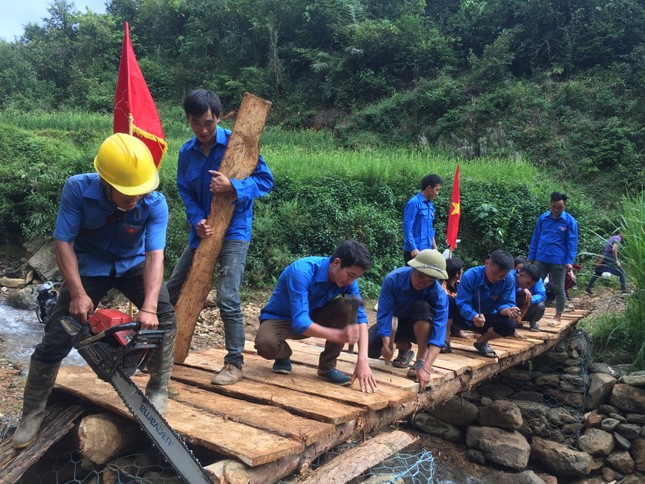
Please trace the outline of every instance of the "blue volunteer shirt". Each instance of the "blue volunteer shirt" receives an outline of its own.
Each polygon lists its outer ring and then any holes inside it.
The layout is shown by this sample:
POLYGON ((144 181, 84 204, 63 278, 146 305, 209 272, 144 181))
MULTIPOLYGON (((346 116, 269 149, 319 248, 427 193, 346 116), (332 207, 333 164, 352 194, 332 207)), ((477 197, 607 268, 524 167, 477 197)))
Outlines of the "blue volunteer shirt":
POLYGON ((577 253, 578 233, 577 223, 574 217, 565 211, 556 219, 551 218, 551 212, 549 211, 541 215, 538 219, 531 241, 529 250, 528 259, 546 263, 564 265, 573 263, 577 253))
POLYGON ((472 321, 477 314, 495 314, 505 308, 513 307, 516 305, 515 296, 515 281, 514 276, 511 271, 502 281, 492 284, 485 279, 485 266, 478 266, 468 270, 462 275, 457 294, 456 301, 457 306, 461 314, 469 325, 473 326, 472 321))
POLYGON ((416 291, 413 287, 410 279, 413 269, 409 267, 402 267, 390 272, 385 278, 382 285, 378 303, 377 320, 377 334, 382 337, 391 335, 391 325, 393 317, 404 318, 411 317, 414 303, 418 300, 422 299, 428 302, 434 311, 433 327, 427 344, 443 347, 445 342, 449 303, 446 293, 438 280, 422 291, 416 291))
POLYGON ((134 209, 124 212, 118 211, 115 204, 106 198, 105 189, 98 174, 81 174, 69 178, 63 187, 54 234, 55 239, 63 242, 74 243, 74 251, 78 260, 79 275, 84 276, 109 276, 114 266, 117 278, 145 260, 145 253, 165 248, 166 233, 168 218, 168 209, 165 197, 160 192, 153 192, 141 199, 134 209))
POLYGON ((411 251, 415 249, 422 250, 432 248, 432 242, 435 235, 435 231, 433 227, 433 222, 435 215, 435 208, 433 202, 425 199, 422 193, 418 191, 417 195, 408 201, 405 206, 403 216, 404 251, 411 251))
MULTIPOLYGON (((313 322, 310 316, 311 312, 322 307, 328 302, 341 295, 354 295, 361 297, 357 280, 348 286, 340 287, 330 281, 328 276, 330 263, 330 257, 306 257, 298 260, 289 265, 281 274, 274 290, 266 306, 261 310, 260 321, 269 320, 290 320, 292 329, 296 334, 303 334, 313 322)), ((367 317, 362 307, 359 307, 357 322, 363 324, 367 323, 367 317)))
MULTIPOLYGON (((528 288, 532 295, 531 304, 537 304, 545 301, 546 297, 546 289, 542 280, 538 278, 538 280, 532 287, 528 288)), ((521 289, 518 282, 518 274, 515 270, 515 293, 519 292, 521 289)))
MULTIPOLYGON (((200 239, 196 232, 195 227, 200 220, 207 218, 210 213, 212 197, 210 190, 210 184, 211 176, 209 170, 219 171, 230 137, 231 131, 218 126, 216 130, 216 142, 206 157, 201 149, 195 136, 180 148, 178 160, 177 177, 177 187, 185 206, 186 216, 191 226, 189 238, 189 245, 193 248, 197 248, 200 239)), ((241 240, 249 242, 251 238, 254 199, 267 195, 273 187, 273 176, 261 155, 258 160, 258 164, 252 175, 242 180, 230 179, 238 197, 234 203, 235 209, 225 236, 225 240, 241 240)))

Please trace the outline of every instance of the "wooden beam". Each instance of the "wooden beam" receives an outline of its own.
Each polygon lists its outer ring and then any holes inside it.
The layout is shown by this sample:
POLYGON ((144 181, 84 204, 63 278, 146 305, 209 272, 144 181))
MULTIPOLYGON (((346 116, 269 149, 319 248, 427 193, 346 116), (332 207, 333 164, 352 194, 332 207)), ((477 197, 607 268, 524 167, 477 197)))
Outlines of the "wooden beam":
MULTIPOLYGON (((214 230, 213 235, 201 240, 194 257, 192 266, 184 284, 175 308, 178 330, 175 345, 175 362, 183 362, 188 354, 196 323, 207 296, 212 286, 214 269, 225 239, 225 235, 235 208, 234 202, 236 198, 235 194, 214 194, 207 222, 214 230)), ((259 140, 264 127, 271 103, 246 92, 242 101, 220 169, 223 174, 232 179, 245 179, 256 170, 259 154, 259 140)))

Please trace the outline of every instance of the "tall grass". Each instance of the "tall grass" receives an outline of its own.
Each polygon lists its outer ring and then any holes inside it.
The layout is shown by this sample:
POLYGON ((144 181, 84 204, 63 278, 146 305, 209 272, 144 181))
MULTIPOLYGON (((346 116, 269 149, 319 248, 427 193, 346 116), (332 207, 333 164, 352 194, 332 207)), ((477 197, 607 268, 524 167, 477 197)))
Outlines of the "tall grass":
POLYGON ((640 369, 645 369, 645 191, 641 191, 635 198, 627 198, 623 205, 623 232, 625 245, 623 252, 627 263, 626 273, 628 281, 628 287, 631 291, 625 317, 635 349, 633 366, 640 369))

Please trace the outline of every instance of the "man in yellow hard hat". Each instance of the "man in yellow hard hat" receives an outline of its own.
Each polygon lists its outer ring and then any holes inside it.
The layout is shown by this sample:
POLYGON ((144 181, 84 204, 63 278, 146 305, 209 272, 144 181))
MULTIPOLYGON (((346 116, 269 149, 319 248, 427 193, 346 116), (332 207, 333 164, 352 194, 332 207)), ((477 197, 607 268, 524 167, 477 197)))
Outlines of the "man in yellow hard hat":
POLYGON ((61 361, 72 349, 72 340, 59 323, 60 318, 67 314, 84 323, 110 289, 116 288, 138 307, 134 320, 141 322, 141 329, 163 329, 165 333, 162 347, 154 350, 148 363, 150 379, 145 391, 152 403, 163 413, 167 406, 167 385, 172 367, 176 323, 174 310, 163 282, 163 262, 168 216, 168 208, 164 195, 155 191, 159 183, 159 177, 150 152, 143 142, 133 136, 117 133, 107 138, 102 144, 94 161, 96 172, 72 176, 65 183, 54 231, 56 259, 64 280, 57 303, 45 328, 45 334, 32 355, 24 394, 22 418, 13 438, 13 448, 24 448, 34 441, 44 418, 46 403, 56 378, 61 361))

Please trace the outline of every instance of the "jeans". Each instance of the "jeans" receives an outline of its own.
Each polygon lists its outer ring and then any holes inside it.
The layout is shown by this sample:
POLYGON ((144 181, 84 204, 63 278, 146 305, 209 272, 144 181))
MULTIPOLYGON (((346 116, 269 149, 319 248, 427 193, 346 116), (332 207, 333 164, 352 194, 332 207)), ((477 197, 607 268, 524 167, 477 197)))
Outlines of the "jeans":
MULTIPOLYGON (((63 284, 57 302, 47 323, 42 341, 35 348, 32 358, 40 363, 57 363, 69 354, 73 346, 71 338, 64 330, 59 322, 60 318, 68 314, 71 298, 67 286, 63 284)), ((144 301, 145 295, 143 279, 144 271, 144 263, 129 270, 120 277, 111 276, 91 277, 80 277, 84 289, 96 307, 110 289, 115 288, 125 295, 136 307, 140 308, 144 301)), ((174 308, 170 303, 166 286, 162 285, 158 300, 157 313, 159 324, 159 329, 164 330, 176 329, 176 324, 174 308)))
POLYGON ((613 257, 605 256, 603 265, 596 266, 594 273, 587 286, 587 290, 591 290, 598 277, 602 275, 605 271, 618 276, 620 280, 621 290, 622 292, 626 292, 626 279, 625 274, 623 270, 617 266, 616 261, 613 257))
MULTIPOLYGON (((227 353, 223 362, 232 364, 239 368, 243 365, 243 353, 245 341, 244 321, 241 309, 240 291, 246 264, 249 242, 238 240, 226 240, 223 245, 218 259, 219 267, 219 274, 217 286, 217 297, 216 302, 224 324, 225 342, 227 353)), ((181 290, 193 261, 195 250, 189 246, 183 252, 172 273, 167 285, 171 303, 175 305, 179 297, 181 290)))
POLYGON ((562 264, 553 264, 540 261, 535 261, 535 264, 538 268, 540 272, 540 276, 543 280, 549 273, 550 280, 553 286, 556 296, 556 314, 561 314, 564 312, 566 300, 565 287, 566 265, 562 264))

